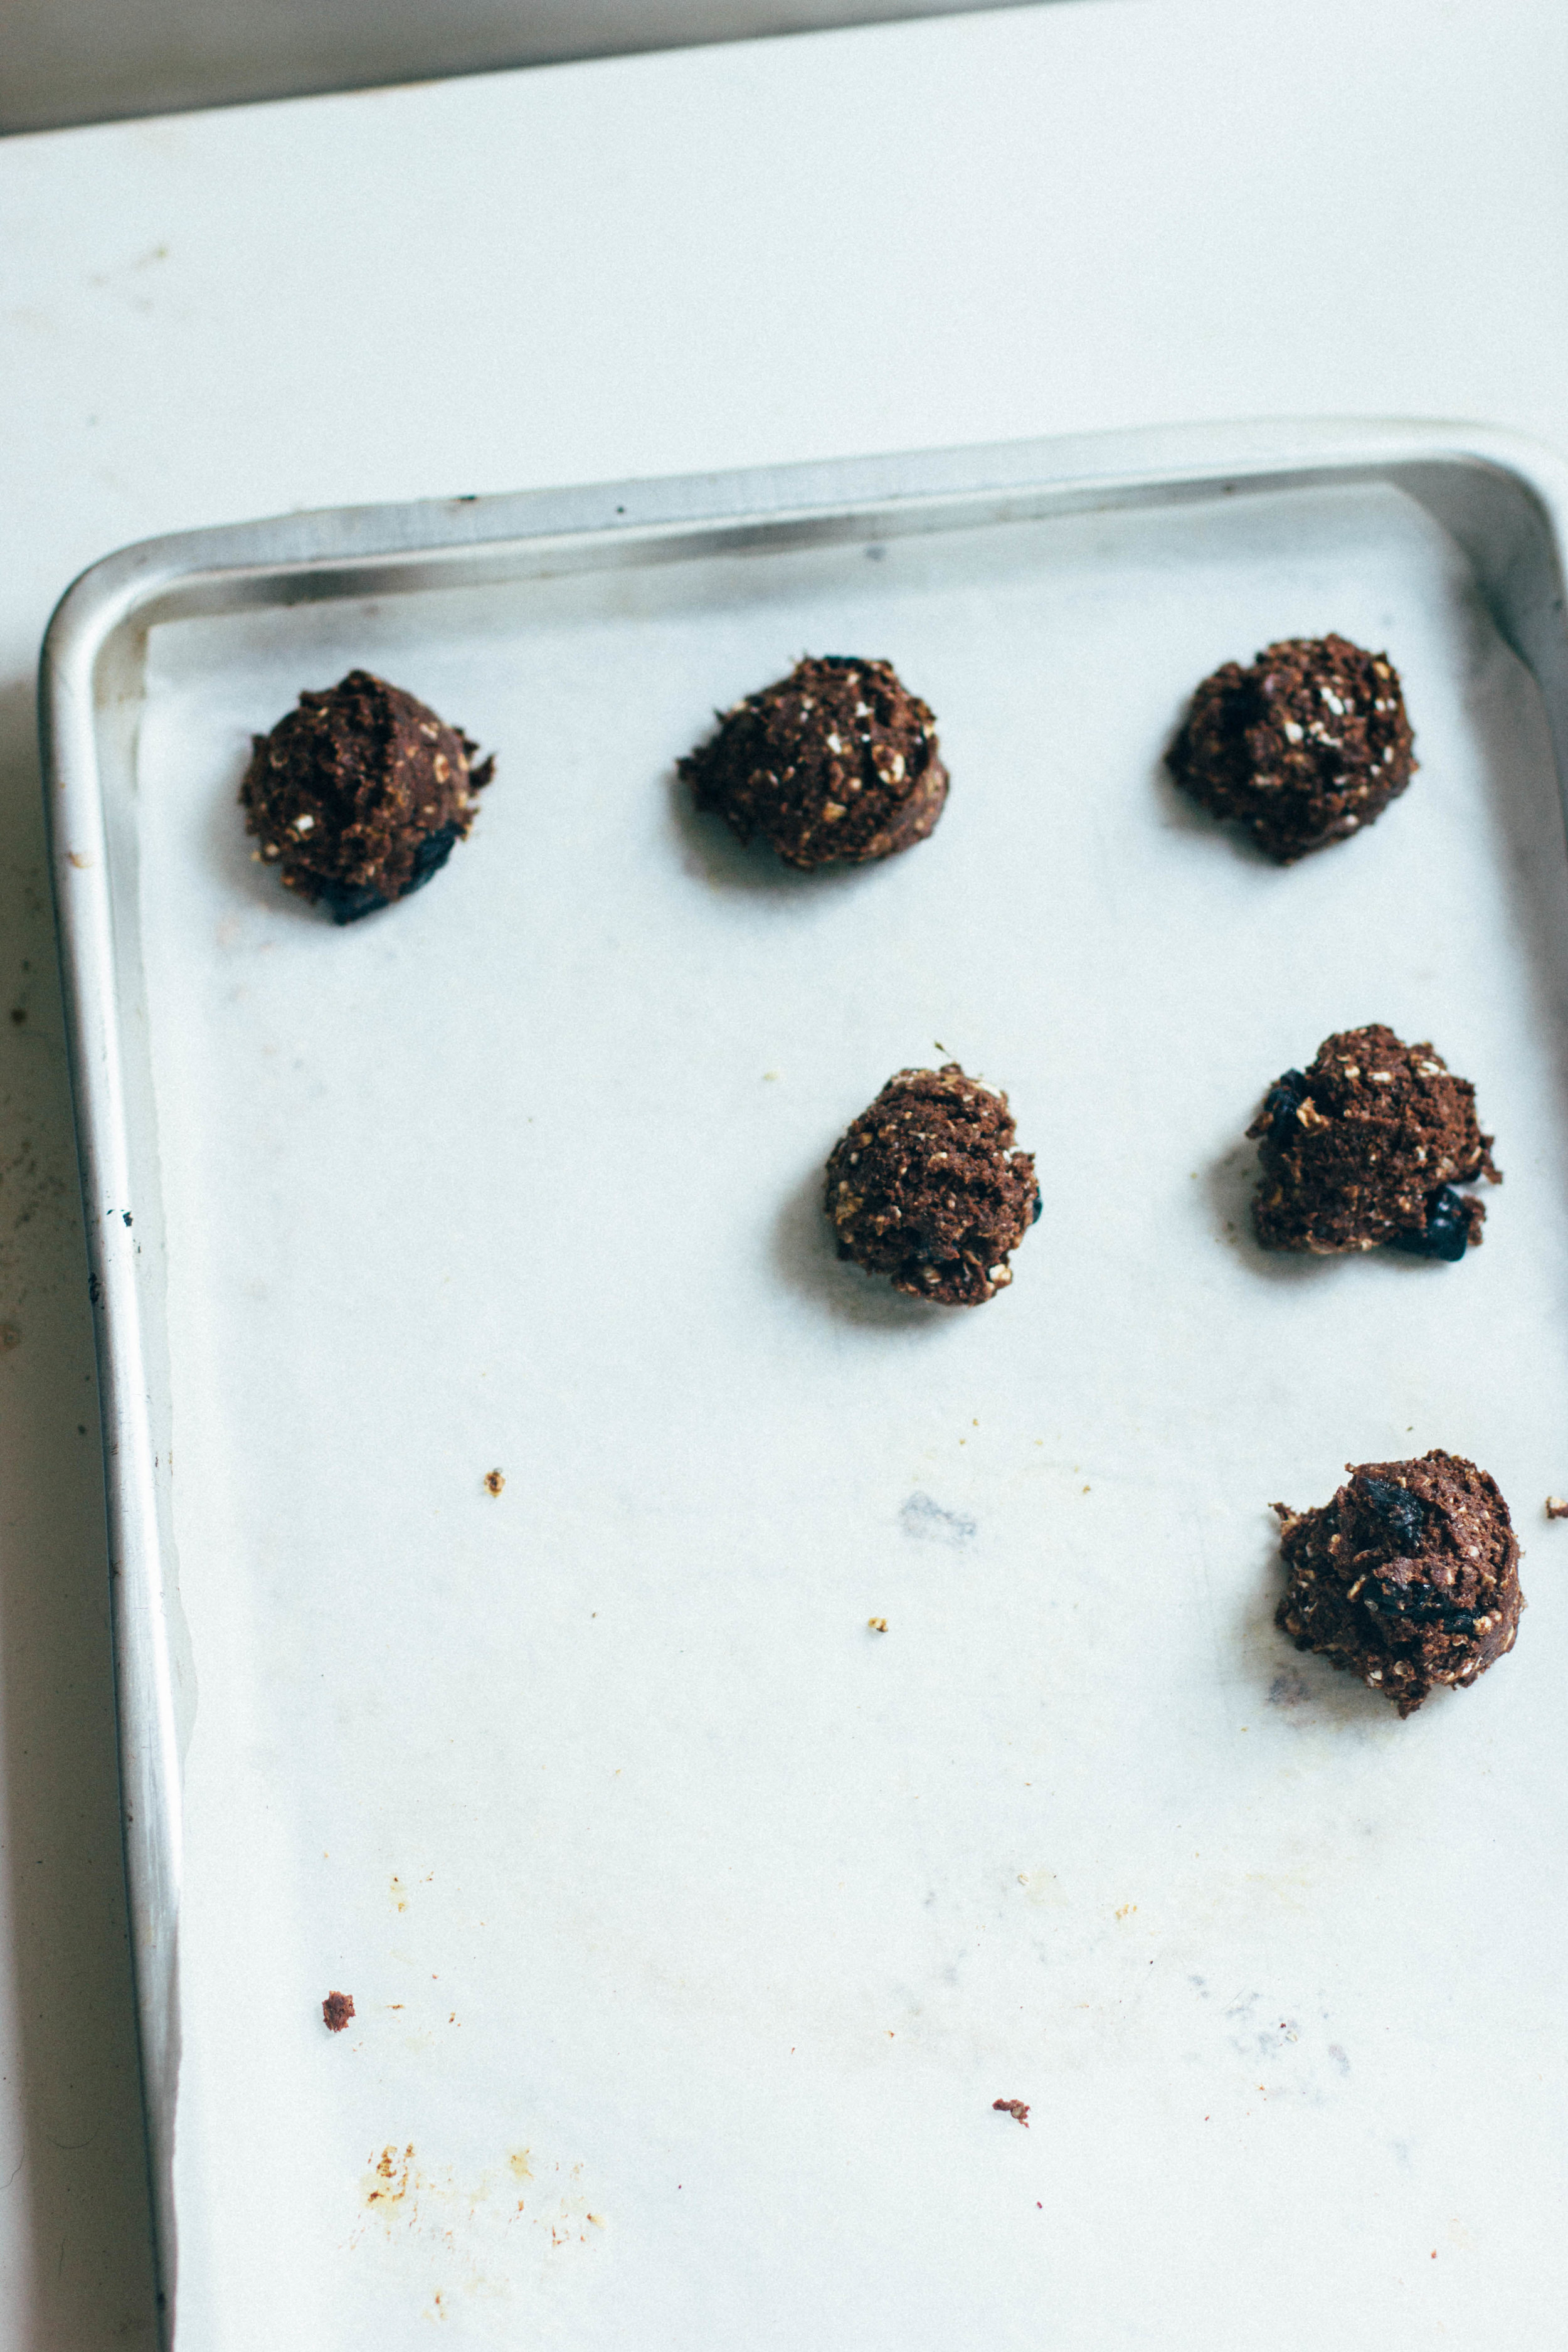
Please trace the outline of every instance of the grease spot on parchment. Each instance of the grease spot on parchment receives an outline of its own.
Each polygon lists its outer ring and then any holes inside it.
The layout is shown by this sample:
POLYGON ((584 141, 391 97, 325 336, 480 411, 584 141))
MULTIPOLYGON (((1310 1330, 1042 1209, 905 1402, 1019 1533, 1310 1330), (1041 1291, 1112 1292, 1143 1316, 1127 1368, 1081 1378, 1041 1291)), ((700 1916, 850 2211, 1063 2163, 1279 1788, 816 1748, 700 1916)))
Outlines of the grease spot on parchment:
POLYGON ((970 1541, 976 1533, 976 1522, 971 1516, 942 1507, 928 1495, 919 1490, 909 1496, 899 1515, 902 1533, 915 1540, 937 1541, 957 1548, 970 1541))
POLYGON ((1303 1677, 1296 1672, 1284 1672, 1276 1675, 1270 1685, 1268 1695, 1269 1704, 1276 1706, 1292 1708, 1310 1702, 1314 1695, 1303 1677))

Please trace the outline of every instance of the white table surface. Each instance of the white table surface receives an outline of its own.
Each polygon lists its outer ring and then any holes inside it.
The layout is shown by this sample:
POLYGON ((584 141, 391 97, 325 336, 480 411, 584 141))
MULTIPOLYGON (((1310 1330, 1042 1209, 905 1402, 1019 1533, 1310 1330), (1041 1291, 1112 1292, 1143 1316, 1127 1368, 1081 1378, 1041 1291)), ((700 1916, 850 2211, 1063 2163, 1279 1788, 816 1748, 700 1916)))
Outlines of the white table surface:
POLYGON ((39 636, 58 591, 97 554, 148 533, 283 509, 1195 418, 1331 412, 1486 417, 1568 446, 1568 14, 1539 0, 1081 0, 1078 3, 43 135, 0 145, 0 2346, 77 2352, 153 2342, 135 2066, 124 1945, 93 1371, 34 739, 33 679, 39 636))

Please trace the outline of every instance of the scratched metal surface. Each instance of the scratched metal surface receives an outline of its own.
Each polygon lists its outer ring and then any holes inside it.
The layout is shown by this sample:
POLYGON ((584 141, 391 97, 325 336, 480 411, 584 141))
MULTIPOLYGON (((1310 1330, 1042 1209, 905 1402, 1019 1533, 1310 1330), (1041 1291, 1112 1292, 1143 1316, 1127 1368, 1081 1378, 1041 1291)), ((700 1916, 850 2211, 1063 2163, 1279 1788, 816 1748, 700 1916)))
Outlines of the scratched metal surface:
POLYGON ((1034 2347, 1517 2342, 1564 2290, 1564 1622, 1542 1496, 1568 1477, 1563 1055, 1568 993, 1568 861, 1540 704, 1449 541, 1391 490, 1272 497, 171 624, 149 644, 133 811, 170 1283, 175 1536, 199 1698, 187 1761, 177 2184, 182 2345, 209 2347, 487 2345, 1034 2347), (1512 1658, 1407 1723, 1279 1637, 1269 1502, 1323 1500, 1346 1463, 1436 1444, 1490 1467, 1521 1518, 1531 1608, 1512 1658), (1465 1264, 1270 1262, 1247 1238, 1248 1120, 1263 1085, 1333 1028, 1382 1017, 1474 1076, 1507 1179, 1465 1264), (500 752, 473 840, 420 898, 345 933, 305 917, 249 859, 233 803, 249 733, 354 661, 388 672, 500 752), (741 854, 682 810, 670 765, 721 706, 813 647, 888 654, 937 709, 954 789, 931 843, 873 872, 802 879, 741 854), (1277 873, 1177 803, 1156 763, 1185 691, 1220 659, 1329 625, 1391 651, 1405 676, 1423 768, 1408 795, 1362 841, 1277 873), (918 1309, 834 1263, 816 1195, 828 1147, 893 1068, 950 1057, 1008 1089, 1047 1202, 1006 1296, 969 1315, 918 1309), (352 1991, 354 2027, 325 2035, 319 2002, 352 1991))

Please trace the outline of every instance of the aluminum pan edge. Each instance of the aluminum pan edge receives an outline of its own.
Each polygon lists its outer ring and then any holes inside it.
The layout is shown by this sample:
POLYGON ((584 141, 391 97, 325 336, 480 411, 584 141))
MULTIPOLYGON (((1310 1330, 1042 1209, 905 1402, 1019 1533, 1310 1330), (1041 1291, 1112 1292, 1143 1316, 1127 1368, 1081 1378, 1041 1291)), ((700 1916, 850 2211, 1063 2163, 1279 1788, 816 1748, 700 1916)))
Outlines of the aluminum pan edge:
POLYGON ((1460 542, 1500 631, 1534 672, 1544 698, 1560 779, 1568 784, 1568 644, 1562 551, 1568 524, 1568 464, 1538 444, 1484 425, 1378 420, 1286 420, 1183 426, 479 497, 323 510, 157 537, 107 556, 79 577, 58 604, 44 640, 39 685, 44 784, 92 1293, 103 1435, 124 1851, 163 2344, 174 2344, 176 2250, 172 2166, 179 2063, 178 1970, 182 1750, 195 1696, 179 1658, 183 1633, 170 1529, 168 1440, 162 1416, 161 1223, 155 1160, 137 1161, 133 1117, 152 1126, 147 1055, 125 1048, 142 1015, 138 942, 115 934, 100 754, 107 740, 129 761, 146 632, 160 617, 264 603, 413 589, 590 563, 666 561, 714 545, 930 529, 1018 514, 1212 498, 1215 494, 1382 480, 1410 494, 1460 542))

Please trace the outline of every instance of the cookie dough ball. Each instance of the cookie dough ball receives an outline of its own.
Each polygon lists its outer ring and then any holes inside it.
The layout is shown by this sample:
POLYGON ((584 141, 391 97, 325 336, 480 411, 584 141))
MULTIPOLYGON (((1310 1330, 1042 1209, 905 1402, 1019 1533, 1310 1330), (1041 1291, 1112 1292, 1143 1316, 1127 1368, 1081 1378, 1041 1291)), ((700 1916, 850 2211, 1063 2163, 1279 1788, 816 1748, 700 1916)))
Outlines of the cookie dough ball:
POLYGON ((1418 1460, 1350 1465, 1352 1476, 1326 1506, 1299 1514, 1278 1503, 1287 1586, 1275 1620, 1301 1650, 1317 1652, 1390 1698, 1406 1717, 1439 1685, 1467 1686, 1514 1645, 1522 1601, 1518 1580, 1519 1547, 1506 1503, 1492 1478, 1468 1461, 1435 1448, 1418 1460))
POLYGON ((1166 760, 1174 782, 1217 817, 1239 822, 1266 854, 1282 866, 1369 825, 1407 785, 1416 765, 1398 676, 1384 655, 1372 655, 1331 632, 1326 638, 1284 640, 1266 647, 1248 668, 1229 662, 1201 684, 1166 760))
POLYGON ((1288 1070, 1272 1087, 1247 1135, 1260 1141, 1262 1175, 1253 1206, 1257 1236, 1266 1248, 1326 1255, 1368 1250, 1384 1244, 1434 1258, 1456 1260, 1482 1239, 1483 1204, 1454 1188, 1478 1180, 1502 1181, 1489 1156, 1492 1139, 1478 1129, 1473 1085, 1452 1075, 1429 1043, 1407 1046, 1384 1024, 1330 1035, 1306 1071, 1288 1070))
POLYGON ((744 699, 721 717, 717 734, 678 764, 700 810, 721 815, 743 845, 760 832, 787 864, 804 871, 832 863, 868 863, 887 857, 927 837, 938 822, 949 788, 930 708, 904 687, 889 663, 836 656, 802 659, 789 677, 744 699))
POLYGON ((838 1256, 855 1261, 868 1274, 888 1276, 901 1292, 949 1305, 968 1306, 987 1301, 1013 1280, 1007 1256, 1041 1213, 1033 1155, 1013 1148, 1016 1127, 1005 1097, 969 1078, 955 1063, 935 1070, 904 1070, 893 1077, 836 1147, 827 1165, 825 1206, 836 1231, 838 1256))
POLYGON ((298 708, 254 742, 253 755, 240 791, 247 831, 258 838, 260 858, 279 865, 283 883, 306 900, 322 903, 340 925, 351 922, 417 889, 432 877, 472 825, 477 793, 491 780, 493 759, 470 766, 477 745, 410 695, 363 670, 353 669, 330 690, 301 692, 298 708))

